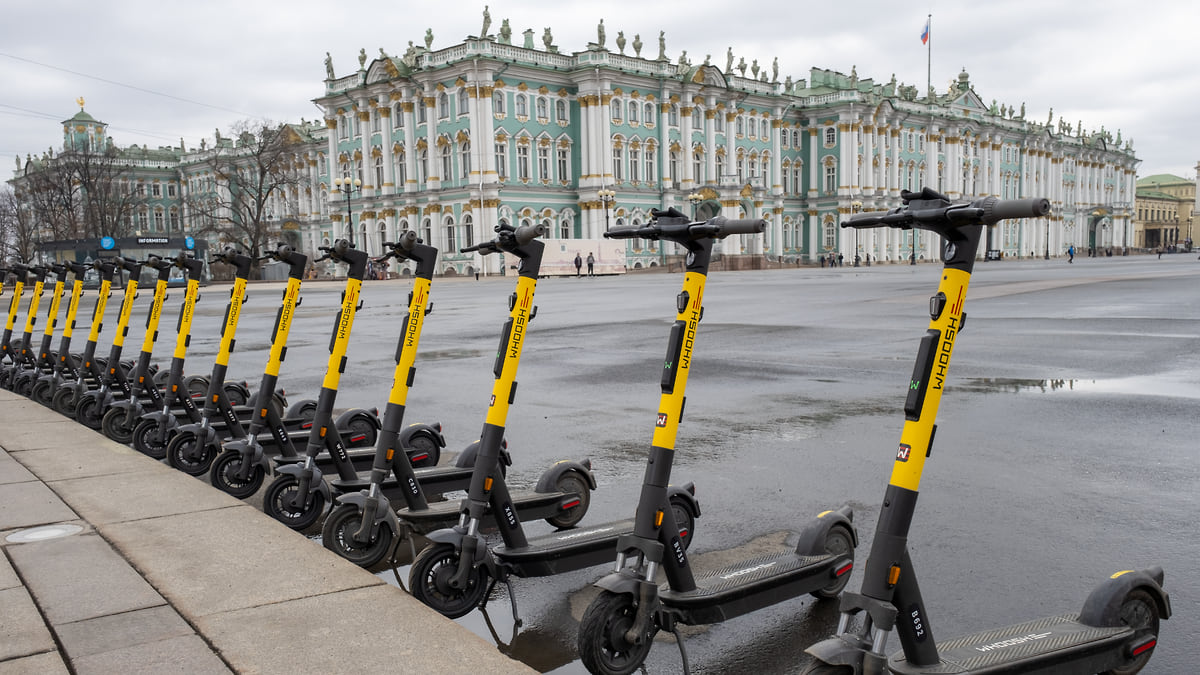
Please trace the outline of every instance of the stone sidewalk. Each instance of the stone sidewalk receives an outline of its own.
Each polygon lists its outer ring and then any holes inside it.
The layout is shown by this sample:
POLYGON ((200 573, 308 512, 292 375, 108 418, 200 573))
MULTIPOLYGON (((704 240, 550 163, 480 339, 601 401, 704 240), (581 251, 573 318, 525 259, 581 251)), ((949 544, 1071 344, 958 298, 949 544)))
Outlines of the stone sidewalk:
POLYGON ((397 589, 221 491, 114 442, 23 397, 0 391, 0 648, 0 673, 271 673, 373 671, 528 673, 533 671, 499 653, 495 647, 397 589), (46 536, 73 529, 79 531, 63 536, 46 536))

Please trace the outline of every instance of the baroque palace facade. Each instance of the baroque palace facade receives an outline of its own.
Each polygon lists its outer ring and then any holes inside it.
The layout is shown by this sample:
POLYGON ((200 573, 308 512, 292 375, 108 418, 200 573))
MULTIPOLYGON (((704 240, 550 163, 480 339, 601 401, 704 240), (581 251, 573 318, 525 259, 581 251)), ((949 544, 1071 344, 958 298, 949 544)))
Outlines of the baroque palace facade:
MULTIPOLYGON (((920 97, 917 88, 814 68, 806 80, 780 82, 778 71, 732 64, 690 63, 684 53, 672 61, 660 35, 656 56, 644 56, 637 36, 630 56, 621 35, 615 51, 606 46, 603 31, 581 51, 563 54, 547 31, 537 46, 529 30, 522 45, 513 44, 506 23, 499 36, 470 37, 448 48, 432 50, 432 34, 401 56, 359 54, 359 69, 338 77, 328 57, 323 95, 315 99, 325 119, 291 125, 300 139, 309 187, 277 200, 271 209, 286 234, 309 251, 347 234, 374 256, 403 229, 414 229, 441 251, 440 273, 501 273, 501 257, 458 253, 458 249, 490 238, 496 224, 544 223, 552 239, 599 239, 607 227, 644 224, 653 210, 674 206, 686 213, 767 218, 766 233, 720 241, 715 249, 752 267, 764 262, 814 262, 828 253, 893 262, 936 259, 938 243, 926 234, 889 230, 841 230, 838 221, 856 210, 882 210, 900 205, 900 190, 930 186, 958 200, 993 194, 1003 198, 1046 196, 1054 206, 1050 218, 1000 223, 989 231, 987 249, 1008 256, 1061 255, 1067 247, 1131 247, 1137 160, 1130 144, 1104 130, 1089 133, 1062 120, 1031 121, 1022 107, 984 103, 963 71, 946 91, 920 97), (353 193, 335 192, 334 178, 361 181, 353 193)), ((179 148, 171 180, 179 186, 177 210, 164 195, 163 224, 190 228, 185 196, 216 188, 201 159, 206 151, 179 148)), ((629 269, 659 265, 671 253, 631 239, 625 243, 629 269)))

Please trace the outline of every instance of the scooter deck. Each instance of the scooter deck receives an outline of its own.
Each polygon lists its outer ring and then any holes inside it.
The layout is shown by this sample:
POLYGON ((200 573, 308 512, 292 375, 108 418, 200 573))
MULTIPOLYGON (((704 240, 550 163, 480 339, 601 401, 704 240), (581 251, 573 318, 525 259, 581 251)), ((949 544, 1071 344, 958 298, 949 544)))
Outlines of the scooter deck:
MULTIPOLYGON (((418 532, 429 532, 448 523, 457 522, 462 508, 462 500, 450 500, 448 501, 430 503, 428 509, 414 511, 406 507, 397 511, 397 516, 418 532)), ((559 504, 566 494, 561 492, 538 492, 529 490, 510 493, 513 505, 521 521, 528 521, 553 517, 559 513, 559 504)), ((489 505, 486 522, 494 523, 492 511, 489 505)))
POLYGON ((807 556, 788 550, 753 558, 697 576, 695 589, 682 592, 674 590, 666 583, 659 586, 659 596, 664 606, 678 612, 680 622, 695 625, 721 622, 829 586, 836 578, 836 570, 843 557, 827 555, 807 556))
POLYGON ((611 562, 618 538, 622 535, 632 533, 634 528, 634 519, 563 530, 530 538, 526 547, 512 548, 502 545, 491 550, 501 562, 514 565, 516 575, 520 577, 547 576, 611 562))
POLYGON ((889 656, 889 669, 899 675, 975 673, 1060 673, 1069 668, 1071 672, 1101 672, 1120 666, 1125 659, 1121 645, 1135 634, 1129 627, 1095 627, 1079 623, 1077 614, 1067 614, 977 633, 938 643, 940 664, 921 666, 908 663, 901 651, 889 656))

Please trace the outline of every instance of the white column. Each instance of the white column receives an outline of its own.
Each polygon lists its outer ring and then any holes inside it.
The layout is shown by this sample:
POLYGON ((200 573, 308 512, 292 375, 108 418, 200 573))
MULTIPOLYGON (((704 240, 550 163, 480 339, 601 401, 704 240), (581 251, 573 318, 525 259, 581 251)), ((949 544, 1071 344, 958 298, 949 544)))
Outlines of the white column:
POLYGON ((383 195, 391 195, 396 193, 392 150, 393 142, 391 138, 392 134, 391 107, 388 95, 379 95, 379 106, 377 111, 381 119, 381 144, 384 172, 384 185, 378 186, 376 194, 383 195))
POLYGON ((688 101, 681 101, 681 110, 680 127, 682 152, 681 163, 682 189, 687 190, 694 189, 696 183, 691 160, 691 153, 693 134, 693 118, 692 113, 694 104, 688 101))
MULTIPOLYGON (((418 152, 416 146, 416 128, 415 105, 419 103, 419 97, 417 101, 402 101, 402 113, 404 117, 404 128, 405 144, 406 184, 402 187, 405 192, 416 193, 421 187, 416 179, 418 174, 417 170, 418 152)), ((419 220, 412 224, 415 230, 419 228, 419 220)))
MULTIPOLYGON (((771 165, 771 172, 773 185, 768 185, 769 194, 778 197, 783 195, 781 156, 782 152, 781 133, 783 133, 782 109, 777 106, 774 110, 770 125, 772 138, 771 145, 772 150, 771 165)), ((782 214, 778 213, 772 221, 778 231, 782 226, 782 214)), ((778 254, 782 249, 777 245, 773 245, 772 250, 778 254)), ((775 206, 780 207, 781 203, 775 206)))
MULTIPOLYGON (((428 146, 428 160, 426 181, 426 190, 440 190, 440 178, 439 174, 441 170, 440 157, 440 150, 437 144, 437 112, 436 105, 437 99, 436 95, 424 96, 422 101, 426 110, 426 139, 428 146)), ((435 222, 434 230, 438 231, 439 227, 435 222)))
MULTIPOLYGON (((817 126, 817 118, 810 118, 809 123, 809 133, 810 149, 808 166, 809 176, 808 199, 815 199, 819 194, 822 169, 818 160, 818 147, 821 142, 821 133, 817 126)), ((815 253, 817 249, 812 249, 815 253)))

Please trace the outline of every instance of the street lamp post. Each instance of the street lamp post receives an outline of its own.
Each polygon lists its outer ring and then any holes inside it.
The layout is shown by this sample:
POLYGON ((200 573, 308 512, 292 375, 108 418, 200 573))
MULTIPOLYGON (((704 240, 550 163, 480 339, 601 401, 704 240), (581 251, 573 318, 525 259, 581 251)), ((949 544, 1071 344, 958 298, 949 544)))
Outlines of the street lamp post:
POLYGON ((1049 253, 1050 241, 1050 223, 1047 219, 1046 233, 1045 244, 1045 252, 1044 259, 1049 261, 1050 257, 1049 253))
POLYGON ((354 192, 361 192, 361 187, 362 181, 356 178, 352 180, 348 177, 343 179, 339 177, 334 180, 335 191, 344 194, 346 199, 346 234, 351 247, 354 247, 354 237, 352 221, 351 202, 351 197, 354 192))
POLYGON ((911 236, 911 244, 910 261, 910 265, 916 265, 915 249, 918 235, 918 231, 915 227, 910 230, 911 236))
MULTIPOLYGON (((852 228, 854 231, 854 252, 853 267, 860 267, 860 258, 858 236, 858 228, 852 228)), ((861 212, 864 204, 858 200, 851 201, 851 208, 852 214, 857 214, 861 212)))
POLYGON ((692 219, 695 220, 697 211, 699 205, 705 198, 697 192, 692 192, 685 198, 692 204, 692 219))
POLYGON ((609 210, 611 206, 615 201, 616 194, 612 189, 602 188, 598 192, 598 197, 600 200, 604 210, 605 220, 605 230, 609 231, 609 210))

